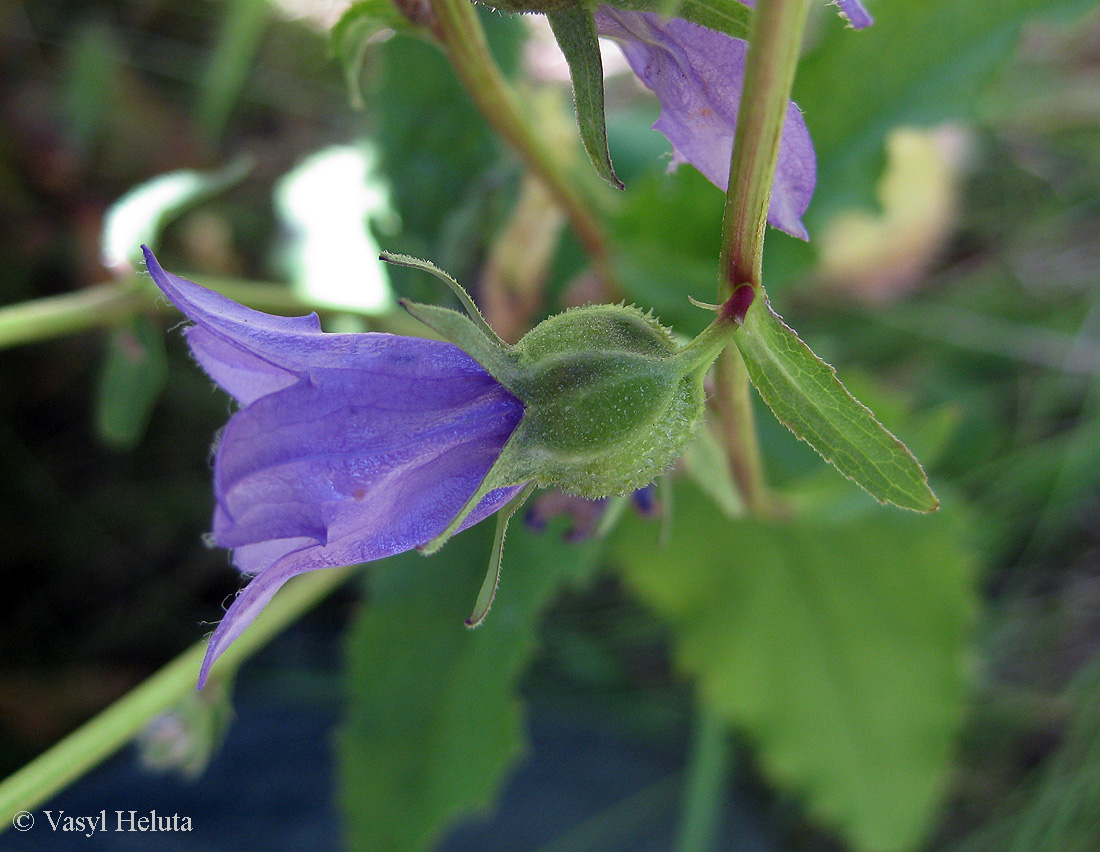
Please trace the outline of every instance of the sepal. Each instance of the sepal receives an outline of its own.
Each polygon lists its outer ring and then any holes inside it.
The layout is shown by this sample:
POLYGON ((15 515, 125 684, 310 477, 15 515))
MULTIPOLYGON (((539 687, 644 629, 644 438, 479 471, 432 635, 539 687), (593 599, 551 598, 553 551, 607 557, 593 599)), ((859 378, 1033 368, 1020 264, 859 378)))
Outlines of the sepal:
POLYGON ((483 622, 489 611, 495 598, 499 582, 502 563, 503 547, 509 522, 514 513, 524 504, 534 489, 534 484, 529 484, 497 513, 496 527, 493 547, 487 572, 470 617, 466 619, 465 624, 468 628, 476 628, 483 622))
POLYGON ((569 67, 573 90, 576 113, 582 142, 597 174, 618 190, 624 186, 613 170, 608 147, 604 103, 604 77, 595 19, 592 9, 582 4, 557 11, 547 12, 547 19, 569 67))
POLYGON ((498 345, 467 317, 450 308, 408 301, 402 298, 399 303, 409 314, 472 357, 495 379, 511 391, 518 380, 507 348, 498 345))

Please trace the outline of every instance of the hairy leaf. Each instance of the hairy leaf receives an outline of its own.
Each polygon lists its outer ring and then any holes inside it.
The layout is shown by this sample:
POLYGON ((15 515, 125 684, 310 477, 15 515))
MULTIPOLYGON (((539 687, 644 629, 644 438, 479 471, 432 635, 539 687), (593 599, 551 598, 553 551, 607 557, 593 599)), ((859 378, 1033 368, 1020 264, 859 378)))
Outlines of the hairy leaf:
POLYGON ((613 554, 638 595, 672 624, 675 657, 681 670, 696 679, 699 700, 749 737, 765 770, 781 788, 802 793, 811 812, 843 831, 858 851, 891 852, 912 848, 926 830, 951 767, 952 743, 964 709, 966 630, 976 603, 972 567, 949 517, 873 512, 856 522, 837 523, 730 520, 695 490, 685 486, 677 491, 674 531, 666 548, 658 546, 656 532, 626 518, 613 539, 613 554))
POLYGON ((594 16, 591 9, 582 5, 548 13, 547 18, 560 48, 568 63, 573 87, 574 99, 581 139, 596 172, 614 188, 623 189, 623 184, 614 173, 608 148, 605 119, 603 69, 594 16))
POLYGON ((902 442, 882 426, 871 412, 850 394, 837 377, 834 369, 815 355, 763 300, 757 300, 747 315, 744 326, 735 338, 753 383, 777 418, 823 457, 878 500, 924 513, 936 510, 939 504, 920 465, 902 442))

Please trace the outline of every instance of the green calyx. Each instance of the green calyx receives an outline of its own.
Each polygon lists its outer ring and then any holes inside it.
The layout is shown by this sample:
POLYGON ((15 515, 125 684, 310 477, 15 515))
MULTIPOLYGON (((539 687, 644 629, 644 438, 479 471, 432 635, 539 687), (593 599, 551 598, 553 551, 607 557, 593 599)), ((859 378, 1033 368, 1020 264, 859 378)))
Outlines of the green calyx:
MULTIPOLYGON (((456 293, 468 314, 436 306, 402 303, 408 312, 477 360, 490 374, 525 404, 525 415, 467 509, 472 509, 491 489, 531 482, 592 499, 627 494, 648 484, 675 463, 691 439, 704 411, 703 377, 738 325, 722 315, 689 345, 679 347, 668 331, 653 316, 627 305, 596 305, 574 308, 544 320, 514 345, 508 345, 490 330, 468 296, 456 282, 430 264, 410 258, 384 255, 385 260, 422 269, 436 275, 456 293)), ((452 524, 456 530, 464 513, 452 524)))
POLYGON ((513 349, 521 378, 511 390, 526 404, 526 413, 514 438, 534 464, 537 483, 589 498, 626 494, 649 483, 674 463, 689 441, 702 414, 705 400, 701 381, 707 367, 685 362, 667 330, 654 319, 631 306, 596 305, 576 308, 550 318, 528 333, 513 349))

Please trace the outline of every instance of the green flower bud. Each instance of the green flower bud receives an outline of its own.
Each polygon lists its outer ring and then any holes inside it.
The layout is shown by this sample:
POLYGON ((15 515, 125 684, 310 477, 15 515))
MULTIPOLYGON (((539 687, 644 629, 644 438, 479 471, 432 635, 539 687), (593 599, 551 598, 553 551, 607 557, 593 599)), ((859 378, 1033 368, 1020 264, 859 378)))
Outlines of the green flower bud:
POLYGON ((597 305, 573 309, 543 321, 513 348, 520 378, 509 389, 526 404, 526 414, 513 440, 532 461, 537 483, 591 498, 625 494, 646 485, 675 462, 691 438, 705 406, 702 379, 706 368, 684 362, 668 330, 633 306, 597 305))

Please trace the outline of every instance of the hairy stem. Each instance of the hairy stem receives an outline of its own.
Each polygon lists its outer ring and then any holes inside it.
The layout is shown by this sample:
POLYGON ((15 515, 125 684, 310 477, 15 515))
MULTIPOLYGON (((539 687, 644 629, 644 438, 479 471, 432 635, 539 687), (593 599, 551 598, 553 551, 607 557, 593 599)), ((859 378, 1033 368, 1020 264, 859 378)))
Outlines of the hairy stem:
MULTIPOLYGON (((758 0, 750 25, 746 69, 723 219, 719 291, 720 315, 738 321, 752 304, 749 293, 762 297, 762 255, 765 229, 781 134, 800 50, 809 0, 758 0)), ((738 349, 729 345, 717 359, 715 401, 730 469, 749 513, 759 515, 771 512, 751 403, 748 374, 738 349)), ((689 766, 685 811, 677 850, 699 852, 714 848, 732 762, 726 723, 700 703, 697 707, 697 729, 689 766)))
POLYGON ((735 346, 728 346, 717 359, 715 376, 717 388, 713 401, 718 414, 723 442, 733 477, 747 510, 754 515, 767 514, 770 508, 751 400, 748 376, 742 357, 735 346))

